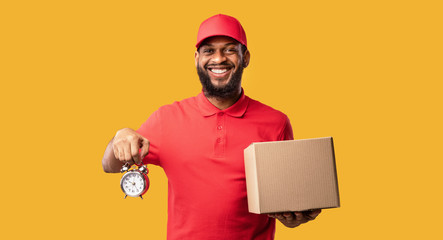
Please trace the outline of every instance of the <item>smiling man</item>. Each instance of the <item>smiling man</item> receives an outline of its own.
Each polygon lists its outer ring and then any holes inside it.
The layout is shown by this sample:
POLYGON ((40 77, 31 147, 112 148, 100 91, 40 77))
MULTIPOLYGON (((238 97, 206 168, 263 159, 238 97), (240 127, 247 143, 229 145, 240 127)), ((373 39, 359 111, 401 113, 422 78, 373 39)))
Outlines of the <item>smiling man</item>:
POLYGON ((243 68, 247 67, 250 55, 248 50, 240 43, 231 37, 221 36, 214 36, 206 39, 199 45, 197 45, 197 50, 195 54, 195 60, 198 74, 203 87, 204 94, 212 104, 221 109, 226 108, 234 104, 238 99, 241 94, 241 79, 243 71, 243 68))
POLYGON ((203 239, 246 239, 267 240, 274 239, 275 218, 288 227, 294 227, 314 219, 321 211, 274 213, 276 214, 253 214, 248 212, 243 155, 243 149, 253 142, 288 140, 293 139, 291 125, 286 115, 274 109, 246 96, 241 86, 242 70, 248 66, 250 57, 244 30, 238 20, 232 17, 220 14, 204 21, 200 26, 197 38, 195 57, 195 63, 203 90, 199 95, 158 108, 137 131, 127 128, 119 130, 106 148, 102 163, 105 172, 119 172, 125 162, 134 163, 154 164, 162 167, 168 178, 168 222, 167 235, 170 240, 203 239))

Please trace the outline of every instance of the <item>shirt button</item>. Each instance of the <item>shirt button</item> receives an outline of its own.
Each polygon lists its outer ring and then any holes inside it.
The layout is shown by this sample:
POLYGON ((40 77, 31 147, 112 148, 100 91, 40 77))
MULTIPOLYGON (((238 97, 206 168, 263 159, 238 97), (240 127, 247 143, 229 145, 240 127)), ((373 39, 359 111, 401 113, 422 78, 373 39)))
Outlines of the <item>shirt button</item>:
POLYGON ((222 142, 221 141, 221 138, 217 138, 216 141, 218 143, 222 142))
POLYGON ((219 112, 218 114, 219 116, 223 116, 225 114, 223 112, 219 112))
POLYGON ((217 128, 218 130, 222 130, 223 127, 222 126, 218 126, 217 128))

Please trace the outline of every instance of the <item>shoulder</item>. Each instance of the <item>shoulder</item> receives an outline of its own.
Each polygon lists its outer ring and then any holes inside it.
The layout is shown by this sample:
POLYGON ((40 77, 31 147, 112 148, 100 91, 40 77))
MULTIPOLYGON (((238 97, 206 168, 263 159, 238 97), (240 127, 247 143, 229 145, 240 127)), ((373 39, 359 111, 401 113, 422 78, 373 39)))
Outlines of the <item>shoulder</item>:
POLYGON ((265 141, 271 141, 286 140, 293 139, 292 127, 289 119, 286 114, 256 100, 250 99, 248 110, 245 115, 249 120, 259 127, 262 136, 265 136, 265 141))
POLYGON ((249 98, 249 104, 247 113, 253 115, 253 116, 258 115, 264 118, 275 121, 279 121, 286 122, 288 118, 287 115, 280 111, 272 107, 262 103, 259 101, 249 98))
POLYGON ((191 112, 198 110, 197 102, 196 97, 190 97, 185 99, 161 106, 155 113, 157 115, 163 117, 161 118, 175 117, 179 116, 181 114, 185 114, 185 113, 189 114, 191 112))

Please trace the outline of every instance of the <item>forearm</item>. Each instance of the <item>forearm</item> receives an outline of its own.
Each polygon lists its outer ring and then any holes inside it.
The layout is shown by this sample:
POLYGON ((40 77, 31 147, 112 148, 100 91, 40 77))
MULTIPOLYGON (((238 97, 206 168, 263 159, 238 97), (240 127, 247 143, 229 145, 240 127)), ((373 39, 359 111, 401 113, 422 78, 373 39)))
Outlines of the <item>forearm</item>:
POLYGON ((113 145, 114 137, 109 143, 106 148, 102 161, 103 170, 108 173, 119 173, 123 165, 123 163, 117 159, 115 157, 113 149, 113 145))

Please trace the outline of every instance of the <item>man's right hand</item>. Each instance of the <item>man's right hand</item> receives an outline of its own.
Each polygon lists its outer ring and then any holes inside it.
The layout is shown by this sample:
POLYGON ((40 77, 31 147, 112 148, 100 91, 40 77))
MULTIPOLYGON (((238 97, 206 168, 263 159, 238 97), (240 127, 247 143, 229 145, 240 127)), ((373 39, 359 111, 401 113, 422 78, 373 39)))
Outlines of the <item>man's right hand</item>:
POLYGON ((123 163, 127 162, 131 165, 135 163, 140 164, 144 157, 148 154, 150 141, 132 129, 128 128, 125 128, 118 131, 117 132, 113 140, 113 144, 112 148, 114 153, 115 159, 116 159, 123 163))
POLYGON ((123 165, 127 162, 131 165, 135 163, 140 164, 144 157, 148 154, 149 148, 149 141, 141 135, 135 131, 129 128, 125 128, 118 131, 114 137, 109 143, 106 148, 102 161, 103 171, 110 173, 119 173, 123 165))

